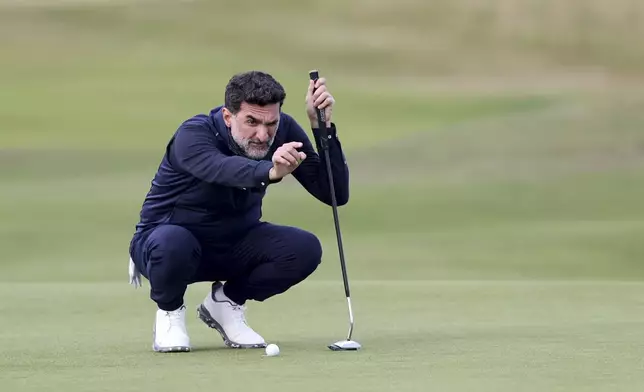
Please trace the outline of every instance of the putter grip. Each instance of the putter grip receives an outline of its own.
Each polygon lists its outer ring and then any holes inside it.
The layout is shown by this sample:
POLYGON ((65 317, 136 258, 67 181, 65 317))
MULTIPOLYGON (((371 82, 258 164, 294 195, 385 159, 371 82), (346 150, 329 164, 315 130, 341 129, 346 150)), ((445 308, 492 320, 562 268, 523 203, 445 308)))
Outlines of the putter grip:
MULTIPOLYGON (((316 108, 319 129, 325 134, 326 134, 326 123, 325 114, 323 110, 316 108)), ((319 73, 317 70, 313 70, 309 72, 309 75, 311 80, 316 81, 319 79, 319 73)))

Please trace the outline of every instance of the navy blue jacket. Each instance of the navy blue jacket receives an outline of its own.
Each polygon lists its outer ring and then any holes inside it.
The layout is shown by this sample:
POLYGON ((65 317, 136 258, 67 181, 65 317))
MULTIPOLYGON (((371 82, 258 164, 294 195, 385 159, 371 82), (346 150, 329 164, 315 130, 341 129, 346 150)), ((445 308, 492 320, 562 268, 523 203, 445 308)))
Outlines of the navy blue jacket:
MULTIPOLYGON (((272 166, 271 157, 276 149, 284 143, 295 141, 303 143, 301 150, 307 157, 291 175, 312 195, 322 202, 331 205, 330 189, 324 154, 318 154, 305 132, 291 116, 282 112, 274 144, 264 160, 253 160, 237 154, 230 133, 223 120, 220 106, 213 109, 209 114, 199 114, 182 123, 170 140, 142 207, 136 231, 139 235, 161 224, 175 224, 187 228, 202 242, 224 244, 236 240, 262 218, 262 202, 268 186, 280 181, 269 181, 269 171, 272 166)), ((336 197, 338 205, 347 204, 349 197, 349 173, 344 154, 336 134, 335 124, 332 124, 328 141, 332 167, 336 197)), ((317 129, 313 129, 316 147, 321 153, 317 129)))

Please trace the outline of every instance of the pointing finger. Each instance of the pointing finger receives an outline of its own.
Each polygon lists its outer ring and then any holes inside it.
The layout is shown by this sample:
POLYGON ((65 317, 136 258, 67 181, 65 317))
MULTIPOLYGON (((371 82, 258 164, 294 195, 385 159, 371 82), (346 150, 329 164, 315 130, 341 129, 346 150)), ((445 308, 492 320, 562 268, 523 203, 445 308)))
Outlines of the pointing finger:
POLYGON ((298 152, 296 148, 294 146, 290 145, 284 145, 282 150, 280 151, 280 155, 287 157, 287 156, 291 156, 295 159, 297 160, 298 158, 298 152))
POLYGON ((297 164, 297 160, 288 150, 285 149, 276 151, 276 156, 280 161, 281 163, 286 165, 289 166, 297 164))
POLYGON ((294 148, 287 150, 287 154, 291 156, 295 161, 299 160, 300 156, 299 155, 300 153, 294 148))
POLYGON ((286 148, 291 147, 296 148, 300 148, 304 145, 300 142, 290 142, 285 144, 282 146, 286 148))

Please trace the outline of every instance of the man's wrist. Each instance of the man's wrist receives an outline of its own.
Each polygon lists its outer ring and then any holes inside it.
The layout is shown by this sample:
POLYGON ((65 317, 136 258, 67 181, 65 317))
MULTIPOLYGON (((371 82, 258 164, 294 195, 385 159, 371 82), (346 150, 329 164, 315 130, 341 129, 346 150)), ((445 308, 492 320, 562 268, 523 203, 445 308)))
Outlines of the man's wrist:
POLYGON ((334 123, 332 123, 327 127, 323 130, 322 131, 316 123, 316 126, 311 128, 313 132, 316 137, 320 135, 323 131, 325 135, 329 135, 330 136, 335 137, 337 133, 336 127, 334 123))
POLYGON ((284 177, 279 177, 274 167, 272 167, 269 171, 269 180, 271 183, 275 183, 280 182, 283 178, 284 177))

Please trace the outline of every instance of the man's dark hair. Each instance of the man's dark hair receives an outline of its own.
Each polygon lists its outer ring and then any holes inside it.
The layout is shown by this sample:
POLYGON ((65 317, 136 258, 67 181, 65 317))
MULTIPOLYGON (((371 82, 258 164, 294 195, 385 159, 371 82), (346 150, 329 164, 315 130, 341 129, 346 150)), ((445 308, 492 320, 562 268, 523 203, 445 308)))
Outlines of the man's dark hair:
POLYGON ((234 114, 238 113, 241 107, 242 102, 262 106, 279 103, 281 109, 286 96, 283 86, 270 75, 260 71, 250 71, 234 75, 229 81, 226 87, 225 94, 225 107, 234 114))

